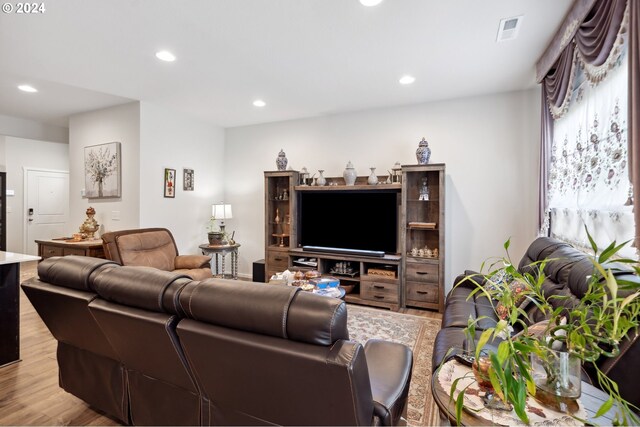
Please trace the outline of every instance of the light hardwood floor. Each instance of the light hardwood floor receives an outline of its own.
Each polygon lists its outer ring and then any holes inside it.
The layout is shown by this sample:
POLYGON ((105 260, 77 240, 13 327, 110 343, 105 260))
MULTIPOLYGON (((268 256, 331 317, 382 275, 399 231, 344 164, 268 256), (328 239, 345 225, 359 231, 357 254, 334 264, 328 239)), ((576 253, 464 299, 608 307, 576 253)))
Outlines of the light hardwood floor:
MULTIPOLYGON (((21 361, 17 363, 0 368, 0 425, 99 425, 114 426, 119 423, 92 409, 81 400, 61 389, 58 384, 58 372, 56 360, 56 342, 24 294, 21 291, 20 302, 20 329, 21 361)), ((21 282, 35 275, 36 263, 21 263, 21 282)), ((441 319, 440 313, 405 308, 404 313, 426 317, 441 319)))

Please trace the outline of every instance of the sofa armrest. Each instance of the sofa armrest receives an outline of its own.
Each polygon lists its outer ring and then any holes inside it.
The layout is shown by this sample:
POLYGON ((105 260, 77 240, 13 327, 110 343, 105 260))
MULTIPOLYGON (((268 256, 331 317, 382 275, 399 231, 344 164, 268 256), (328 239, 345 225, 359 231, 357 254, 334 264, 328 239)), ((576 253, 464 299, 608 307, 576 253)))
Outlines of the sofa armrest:
POLYGON ((474 284, 476 283, 483 286, 486 281, 486 277, 480 273, 472 270, 465 270, 464 273, 457 276, 454 281, 454 287, 459 286, 466 287, 474 289, 476 285, 474 284))
POLYGON ((374 403, 374 416, 378 417, 380 425, 398 425, 402 416, 406 417, 407 399, 412 370, 413 356, 412 350, 401 344, 379 340, 369 340, 364 347, 374 403))
POLYGON ((208 267, 210 266, 211 257, 202 255, 178 255, 175 259, 175 269, 194 269, 208 267))

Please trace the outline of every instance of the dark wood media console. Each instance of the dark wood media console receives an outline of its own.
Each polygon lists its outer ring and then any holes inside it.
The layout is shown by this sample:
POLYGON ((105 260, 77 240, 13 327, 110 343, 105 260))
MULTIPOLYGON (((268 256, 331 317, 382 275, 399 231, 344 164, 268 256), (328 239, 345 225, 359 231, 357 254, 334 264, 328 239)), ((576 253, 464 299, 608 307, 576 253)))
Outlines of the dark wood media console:
POLYGON ((407 165, 402 167, 402 183, 367 185, 367 177, 358 177, 354 186, 346 186, 342 177, 327 177, 327 181, 335 184, 320 186, 301 185, 299 172, 295 171, 283 171, 265 172, 265 259, 267 279, 277 272, 293 268, 305 269, 312 268, 339 277, 342 285, 353 290, 344 297, 347 302, 367 305, 397 310, 408 306, 442 311, 444 307, 444 186, 445 164, 407 165), (305 192, 319 191, 393 192, 397 193, 398 224, 396 253, 381 257, 321 250, 303 250, 298 243, 298 233, 300 220, 299 197, 305 192))

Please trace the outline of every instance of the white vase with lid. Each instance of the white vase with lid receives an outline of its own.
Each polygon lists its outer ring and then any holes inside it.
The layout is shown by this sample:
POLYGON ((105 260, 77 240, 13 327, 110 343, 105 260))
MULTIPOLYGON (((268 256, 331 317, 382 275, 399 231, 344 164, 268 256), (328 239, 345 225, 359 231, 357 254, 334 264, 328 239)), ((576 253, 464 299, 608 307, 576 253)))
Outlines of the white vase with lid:
POLYGON ((343 177, 345 181, 345 185, 349 186, 353 186, 355 183, 357 177, 357 173, 351 162, 352 161, 349 161, 343 173, 343 177))

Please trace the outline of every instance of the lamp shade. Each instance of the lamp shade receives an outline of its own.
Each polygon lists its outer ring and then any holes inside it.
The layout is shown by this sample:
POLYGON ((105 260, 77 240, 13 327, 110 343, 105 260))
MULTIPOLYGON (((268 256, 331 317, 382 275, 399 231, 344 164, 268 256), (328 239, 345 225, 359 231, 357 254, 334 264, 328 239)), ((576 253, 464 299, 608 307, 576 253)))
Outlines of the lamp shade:
POLYGON ((215 219, 222 220, 228 219, 232 218, 232 208, 230 204, 213 204, 212 207, 212 215, 215 219))

